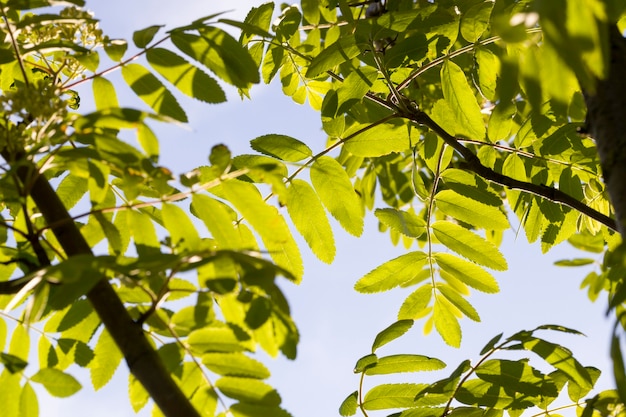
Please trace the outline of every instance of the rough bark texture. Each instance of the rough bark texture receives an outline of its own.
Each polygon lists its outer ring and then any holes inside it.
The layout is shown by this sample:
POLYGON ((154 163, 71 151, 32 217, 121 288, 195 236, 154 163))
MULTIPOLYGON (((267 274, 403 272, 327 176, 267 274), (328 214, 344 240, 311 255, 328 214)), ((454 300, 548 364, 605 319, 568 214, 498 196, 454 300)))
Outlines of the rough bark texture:
POLYGON ((602 80, 598 80, 595 92, 586 94, 588 130, 596 142, 604 179, 615 213, 618 230, 624 237, 626 232, 626 40, 614 24, 609 29, 610 55, 610 63, 608 77, 602 80))
MULTIPOLYGON (((88 293, 87 297, 103 323, 124 356, 131 373, 137 378, 166 417, 199 417, 199 413, 193 407, 164 366, 159 356, 147 339, 140 324, 136 323, 131 317, 115 291, 106 279, 102 277, 88 293)), ((71 218, 67 210, 46 178, 38 174, 35 165, 3 150, 2 156, 12 165, 17 167, 17 176, 26 188, 67 255, 92 254, 91 249, 71 218)))

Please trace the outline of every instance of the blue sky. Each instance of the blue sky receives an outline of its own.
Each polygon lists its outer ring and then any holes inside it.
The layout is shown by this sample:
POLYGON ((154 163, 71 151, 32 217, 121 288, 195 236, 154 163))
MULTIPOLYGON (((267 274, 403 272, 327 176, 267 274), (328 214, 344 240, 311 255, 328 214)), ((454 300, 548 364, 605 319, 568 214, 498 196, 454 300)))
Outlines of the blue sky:
MULTIPOLYGON (((296 417, 338 416, 337 409, 344 397, 357 388, 357 377, 351 372, 356 360, 369 352, 374 335, 394 321, 400 304, 409 293, 404 289, 376 295, 359 295, 352 289, 355 281, 373 268, 403 253, 404 249, 392 246, 387 236, 379 234, 376 220, 369 214, 364 234, 359 240, 349 236, 335 223, 337 259, 331 266, 321 263, 302 245, 305 262, 305 276, 301 286, 283 285, 302 335, 297 361, 265 359, 273 375, 270 381, 283 397, 283 406, 296 417)), ((409 334, 380 350, 382 354, 413 353, 438 357, 447 363, 450 372, 464 358, 476 359, 481 347, 494 335, 502 332, 506 334, 548 323, 573 327, 587 334, 587 338, 567 336, 558 339, 571 348, 584 365, 592 365, 608 370, 608 346, 610 322, 604 319, 604 302, 591 304, 579 286, 585 274, 584 269, 565 269, 552 266, 554 260, 578 256, 572 248, 564 244, 543 256, 538 246, 528 246, 522 232, 517 239, 511 229, 501 249, 509 263, 509 271, 495 274, 501 286, 501 292, 495 295, 473 294, 470 300, 481 316, 482 324, 462 319, 463 339, 461 349, 448 348, 435 333, 424 337, 421 332, 422 322, 418 322, 409 334)), ((252 88, 252 101, 241 101, 232 90, 228 103, 215 106, 203 105, 191 100, 181 100, 190 118, 189 127, 159 126, 158 131, 162 149, 161 163, 178 174, 205 163, 212 145, 224 143, 236 153, 251 152, 247 141, 264 134, 277 133, 290 135, 307 143, 315 152, 323 149, 325 139, 318 114, 282 95, 279 84, 252 88)), ((217 1, 109 0, 105 2, 87 1, 87 7, 96 12, 107 35, 129 38, 133 31, 154 24, 165 24, 170 28, 219 11, 237 9, 228 18, 242 19, 249 8, 260 1, 217 1)), ((94 394, 86 373, 73 369, 83 383, 83 390, 70 399, 56 400, 40 394, 42 417, 88 415, 92 417, 109 416, 126 417, 134 416, 127 398, 127 373, 122 364, 111 384, 94 394)), ((400 379, 409 382, 427 382, 435 378, 430 374, 406 374, 400 379)), ((123 87, 118 92, 121 103, 143 106, 132 94, 121 94, 123 87)), ((607 370, 600 381, 604 389, 612 386, 612 378, 607 370)), ((139 416, 149 416, 149 406, 139 416)), ((381 383, 383 379, 372 377, 372 382, 381 383)))

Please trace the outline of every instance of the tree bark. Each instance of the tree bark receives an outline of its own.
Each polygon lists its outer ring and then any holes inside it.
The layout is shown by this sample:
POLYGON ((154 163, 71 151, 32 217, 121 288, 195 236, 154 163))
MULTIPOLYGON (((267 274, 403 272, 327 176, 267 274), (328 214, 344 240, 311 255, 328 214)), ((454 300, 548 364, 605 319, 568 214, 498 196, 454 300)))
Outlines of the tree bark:
POLYGON ((596 142, 605 184, 614 209, 618 230, 624 238, 626 231, 626 40, 615 25, 611 25, 609 32, 610 58, 609 62, 608 75, 605 79, 597 80, 595 91, 586 93, 588 132, 596 142))
MULTIPOLYGON (((140 324, 133 320, 115 291, 106 278, 102 277, 86 295, 109 333, 124 356, 131 373, 138 379, 166 417, 196 417, 200 416, 166 369, 157 353, 147 339, 140 324)), ((44 176, 39 174, 36 165, 22 157, 10 154, 5 150, 2 155, 16 170, 19 179, 29 191, 30 195, 67 255, 93 254, 89 246, 51 185, 44 176)))

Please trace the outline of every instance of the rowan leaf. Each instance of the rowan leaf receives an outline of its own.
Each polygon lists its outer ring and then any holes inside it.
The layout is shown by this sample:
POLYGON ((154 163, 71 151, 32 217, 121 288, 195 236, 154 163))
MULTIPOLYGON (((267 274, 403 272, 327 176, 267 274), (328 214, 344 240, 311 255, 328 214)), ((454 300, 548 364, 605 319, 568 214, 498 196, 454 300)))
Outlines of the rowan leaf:
POLYGON ((473 306, 458 292, 450 286, 445 284, 437 284, 437 289, 440 293, 440 295, 445 297, 448 301, 461 311, 462 313, 473 321, 480 322, 480 318, 477 312, 473 306))
POLYGON ((471 287, 480 291, 488 293, 497 293, 499 289, 498 283, 492 275, 479 266, 448 253, 435 253, 434 259, 441 269, 471 287))
POLYGON ((320 200, 313 189, 307 182, 295 178, 288 187, 287 192, 286 205, 290 216, 297 230, 303 237, 315 255, 321 260, 327 263, 331 263, 335 255, 335 244, 332 229, 320 200))
POLYGON ((509 222, 504 213, 497 207, 480 202, 457 193, 451 190, 444 190, 437 193, 435 197, 436 204, 439 209, 446 214, 469 224, 489 230, 504 230, 509 228, 509 222))
POLYGON ((435 327, 446 343, 451 346, 456 348, 460 347, 462 332, 457 318, 454 311, 455 307, 445 298, 440 296, 435 298, 433 317, 435 327))
POLYGON ((126 82, 137 95, 157 113, 174 119, 181 122, 188 122, 185 112, 171 92, 149 71, 143 66, 139 64, 127 64, 121 68, 122 75, 126 82))
POLYGON ((110 381, 121 362, 123 356, 108 331, 104 329, 99 337, 94 350, 94 358, 89 364, 90 374, 91 380, 94 390, 98 390, 104 386, 110 381))
POLYGON ((377 335, 372 346, 372 353, 375 353, 376 350, 382 346, 398 338, 407 332, 413 325, 414 321, 406 319, 404 320, 399 320, 377 334, 377 335))
POLYGON ((387 155, 396 152, 401 152, 409 149, 409 143, 407 134, 408 130, 407 126, 403 123, 383 123, 374 126, 367 124, 357 124, 343 132, 344 144, 344 148, 352 154, 357 156, 368 157, 377 157, 387 155))
POLYGON ((427 259, 426 253, 419 251, 415 251, 400 256, 384 263, 368 273, 357 281, 355 285, 355 290, 362 293, 370 293, 386 291, 396 287, 410 280, 420 272, 427 259))
POLYGON ((229 376, 235 376, 252 378, 265 379, 270 376, 269 370, 260 362, 240 352, 222 353, 216 351, 211 353, 207 353, 202 356, 202 363, 211 371, 220 375, 229 376))
POLYGON ((45 389, 53 396, 62 398, 71 396, 77 392, 82 388, 79 382, 74 377, 55 368, 42 368, 30 378, 31 381, 42 384, 45 389))
POLYGON ((401 306, 398 315, 398 319, 417 319, 423 316, 433 296, 433 287, 431 283, 428 283, 421 286, 407 297, 401 306))
POLYGON ((205 195, 197 194, 192 194, 191 213, 203 221, 205 225, 221 249, 243 249, 243 243, 240 235, 236 230, 234 226, 235 218, 234 211, 221 202, 205 195))
POLYGON ((407 408, 415 406, 415 397, 422 389, 426 387, 426 384, 408 383, 397 383, 393 384, 384 384, 376 386, 369 390, 364 397, 362 407, 367 410, 378 410, 400 408, 407 408))
POLYGON ((475 96, 470 87, 465 74, 459 66, 450 60, 446 60, 443 65, 441 71, 441 76, 442 88, 445 101, 450 108, 450 114, 455 122, 453 127, 454 131, 449 133, 466 137, 470 139, 479 140, 485 139, 486 130, 485 125, 481 111, 475 96))
POLYGON ((359 198, 346 172, 336 160, 327 156, 322 156, 312 164, 310 174, 311 182, 323 204, 346 231, 355 236, 360 236, 363 230, 364 220, 364 212, 359 198))
POLYGON ((190 97, 200 100, 207 103, 220 103, 226 101, 226 95, 216 80, 175 53, 163 48, 151 48, 146 53, 146 59, 157 72, 175 86, 183 93, 190 97))
POLYGON ((296 139, 286 135, 274 134, 268 134, 257 138, 250 141, 251 147, 255 150, 269 156, 275 157, 282 160, 290 162, 298 162, 312 156, 312 150, 304 143, 296 139))
POLYGON ((256 379, 226 376, 219 379, 215 382, 215 386, 225 395, 231 398, 248 403, 257 404, 267 406, 277 406, 281 403, 281 399, 276 390, 264 382, 256 379))
POLYGON ((365 369, 365 375, 372 375, 393 374, 405 372, 411 372, 430 371, 442 369, 446 366, 445 363, 438 359, 422 355, 408 354, 397 354, 378 358, 376 364, 365 369))
POLYGON ((476 263, 499 271, 503 271, 507 269, 507 263, 504 257, 494 244, 488 241, 482 237, 457 224, 447 221, 437 221, 431 225, 435 236, 438 240, 448 248, 457 253, 476 263))
POLYGON ((307 70, 306 75, 307 78, 314 78, 322 73, 335 67, 340 64, 357 56, 362 52, 356 42, 355 35, 347 35, 349 36, 344 36, 326 48, 312 60, 307 70))

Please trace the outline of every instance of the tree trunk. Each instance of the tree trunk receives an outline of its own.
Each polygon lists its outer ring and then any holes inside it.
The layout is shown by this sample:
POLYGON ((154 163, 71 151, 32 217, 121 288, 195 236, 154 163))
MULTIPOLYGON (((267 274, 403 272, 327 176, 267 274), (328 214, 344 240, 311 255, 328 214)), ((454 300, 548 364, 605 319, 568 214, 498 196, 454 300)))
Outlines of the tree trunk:
POLYGON ((608 77, 602 80, 597 80, 595 92, 589 92, 585 95, 588 112, 587 119, 589 132, 596 142, 605 184, 615 212, 618 231, 624 238, 626 231, 626 40, 614 24, 609 29, 610 57, 608 73, 608 77))

